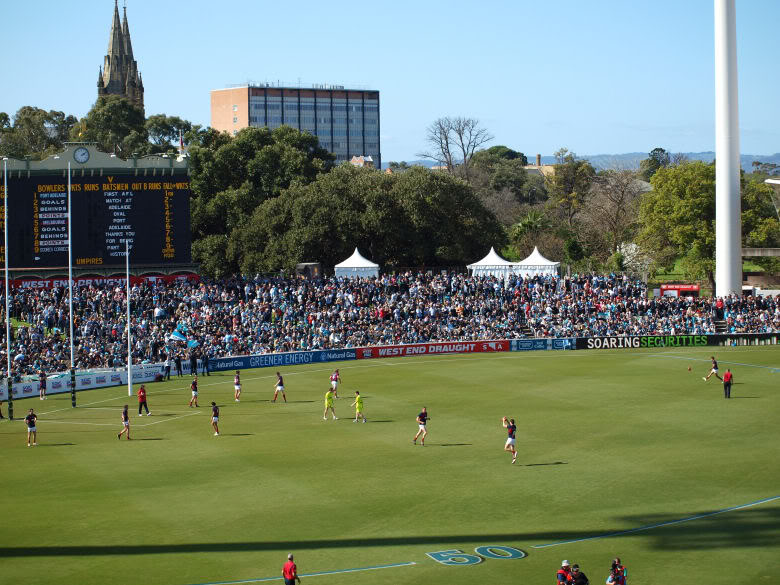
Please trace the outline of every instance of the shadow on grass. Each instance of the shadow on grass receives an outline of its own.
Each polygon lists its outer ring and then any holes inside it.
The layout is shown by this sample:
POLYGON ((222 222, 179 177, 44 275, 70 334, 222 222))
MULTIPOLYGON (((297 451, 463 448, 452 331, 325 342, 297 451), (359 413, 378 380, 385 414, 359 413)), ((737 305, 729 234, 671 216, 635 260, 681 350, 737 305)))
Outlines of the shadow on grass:
POLYGON ((469 534, 407 535, 391 537, 312 540, 212 542, 173 544, 113 544, 101 545, 5 546, 0 549, 0 558, 102 556, 117 555, 128 556, 139 555, 308 550, 424 545, 428 546, 463 545, 485 542, 556 544, 582 539, 620 537, 625 530, 636 530, 626 536, 649 539, 652 549, 667 551, 728 549, 758 547, 765 548, 780 539, 780 506, 735 511, 720 515, 697 519, 699 515, 714 514, 719 511, 694 511, 684 518, 678 513, 620 517, 614 519, 616 526, 596 532, 588 530, 550 531, 469 534), (679 522, 689 518, 696 519, 686 523, 652 528, 661 523, 679 522))
POLYGON ((75 446, 75 444, 73 443, 67 442, 69 443, 53 443, 39 444, 39 446, 46 447, 52 447, 71 446, 75 446))
MULTIPOLYGON (((438 446, 445 447, 449 447, 466 446, 470 446, 473 444, 469 443, 443 443, 438 446)), ((433 445, 437 445, 435 444, 430 444, 433 445)))
POLYGON ((564 465, 568 464, 567 462, 557 461, 556 462, 538 463, 525 464, 524 466, 530 467, 541 466, 547 466, 564 465))
POLYGON ((141 438, 136 440, 145 441, 161 441, 166 439, 160 437, 156 437, 154 438, 141 438))
POLYGON ((730 399, 757 399, 762 398, 759 396, 731 396, 730 399))
POLYGON ((394 420, 390 419, 369 419, 368 422, 373 423, 388 423, 395 422, 394 420))
POLYGON ((230 434, 221 433, 221 436, 236 437, 251 436, 255 434, 253 433, 228 433, 230 434))

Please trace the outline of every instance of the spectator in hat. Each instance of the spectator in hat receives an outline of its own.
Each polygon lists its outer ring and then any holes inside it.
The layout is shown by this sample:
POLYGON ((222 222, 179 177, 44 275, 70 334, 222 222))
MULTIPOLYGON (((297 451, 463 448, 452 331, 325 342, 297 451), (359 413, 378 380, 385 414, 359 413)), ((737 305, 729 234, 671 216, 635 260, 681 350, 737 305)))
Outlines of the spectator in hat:
POLYGON ((573 583, 573 579, 571 571, 571 567, 568 560, 563 560, 561 564, 561 568, 557 570, 556 577, 557 581, 556 581, 558 585, 569 585, 573 583))

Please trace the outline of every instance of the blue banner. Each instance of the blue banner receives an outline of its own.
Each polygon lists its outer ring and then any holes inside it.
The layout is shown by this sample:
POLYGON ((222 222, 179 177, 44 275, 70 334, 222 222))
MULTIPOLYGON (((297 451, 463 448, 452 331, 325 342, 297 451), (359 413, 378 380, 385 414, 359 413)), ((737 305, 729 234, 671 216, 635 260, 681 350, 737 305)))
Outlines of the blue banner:
POLYGON ((576 340, 569 338, 534 338, 530 339, 521 339, 511 340, 511 351, 525 351, 548 350, 559 350, 576 349, 576 340))
POLYGON ((548 348, 547 341, 546 339, 518 339, 514 340, 511 340, 511 351, 522 351, 545 350, 548 348))
POLYGON ((270 367, 277 367, 357 359, 356 349, 339 349, 337 350, 324 350, 268 354, 248 356, 236 356, 223 358, 209 359, 209 371, 216 371, 237 370, 270 367))

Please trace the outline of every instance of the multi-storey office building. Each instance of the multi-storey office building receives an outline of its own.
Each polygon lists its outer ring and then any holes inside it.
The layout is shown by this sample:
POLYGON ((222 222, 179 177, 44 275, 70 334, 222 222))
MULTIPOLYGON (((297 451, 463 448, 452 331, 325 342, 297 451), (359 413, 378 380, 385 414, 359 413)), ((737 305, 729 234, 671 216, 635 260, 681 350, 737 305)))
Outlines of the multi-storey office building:
POLYGON ((211 126, 216 129, 236 134, 240 129, 248 127, 266 127, 273 129, 284 124, 318 136, 321 146, 334 154, 338 162, 350 160, 354 156, 372 156, 377 168, 381 168, 379 92, 374 90, 362 90, 346 89, 342 86, 282 87, 260 84, 215 90, 211 91, 211 126))

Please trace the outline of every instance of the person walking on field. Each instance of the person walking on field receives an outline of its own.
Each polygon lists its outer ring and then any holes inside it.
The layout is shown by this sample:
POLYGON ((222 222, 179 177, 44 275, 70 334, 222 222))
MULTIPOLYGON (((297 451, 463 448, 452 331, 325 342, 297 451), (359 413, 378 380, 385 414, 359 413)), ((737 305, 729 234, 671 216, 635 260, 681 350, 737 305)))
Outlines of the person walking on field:
POLYGON ((285 585, 296 585, 296 580, 299 585, 301 580, 297 573, 297 567, 293 559, 294 558, 292 553, 287 556, 288 560, 283 567, 282 575, 285 583, 285 585))
POLYGON ((285 403, 287 402, 286 397, 284 386, 283 378, 279 372, 276 372, 277 380, 275 387, 274 395, 272 401, 272 402, 276 402, 277 396, 281 392, 283 399, 285 403))
POLYGON ((212 419, 211 423, 214 431, 214 436, 219 436, 219 430, 218 426, 219 418, 219 408, 214 401, 212 404, 212 419))
POLYGON ((363 411, 363 400, 360 394, 356 389, 355 394, 355 400, 352 404, 356 409, 354 422, 357 423, 359 418, 362 418, 362 422, 365 423, 366 419, 365 415, 363 411))
POLYGON ((126 403, 123 408, 122 415, 122 420, 123 428, 117 436, 120 441, 122 434, 126 434, 127 441, 131 439, 130 434, 130 425, 128 409, 128 405, 126 403))
POLYGON ((732 384, 733 380, 733 375, 728 368, 727 371, 724 375, 723 380, 724 394, 724 398, 730 399, 731 389, 732 384))
POLYGON ((31 445, 31 438, 32 440, 32 445, 37 447, 37 415, 35 415, 33 409, 30 409, 27 416, 25 418, 25 422, 27 426, 27 446, 30 447, 31 445))
POLYGON ((177 376, 178 377, 182 377, 183 375, 182 362, 181 355, 177 353, 175 357, 174 363, 176 368, 177 376))
POLYGON ((711 360, 712 364, 710 373, 706 377, 702 377, 705 382, 709 380, 712 375, 715 375, 718 379, 722 381, 722 378, 718 374, 718 364, 714 356, 711 356, 711 360))
POLYGON ((39 392, 40 400, 45 400, 46 398, 47 382, 47 378, 46 374, 44 370, 40 370, 39 375, 39 392))
POLYGON ((240 372, 239 370, 236 370, 234 378, 234 398, 236 402, 240 402, 241 389, 240 372))
POLYGON ((417 416, 416 420, 418 424, 418 431, 413 439, 413 444, 416 445, 417 438, 422 434, 421 441, 421 445, 424 446, 424 442, 427 435, 427 421, 429 418, 426 407, 423 407, 421 412, 417 416))
POLYGON ((147 401, 147 395, 145 385, 142 384, 137 392, 139 404, 138 409, 138 415, 142 417, 142 409, 146 409, 146 415, 149 416, 151 414, 148 408, 147 401))
POLYGON ((505 415, 502 419, 503 427, 507 429, 508 437, 506 440, 504 450, 512 454, 512 458, 511 463, 515 465, 517 456, 516 443, 516 425, 514 419, 508 419, 505 415))
POLYGON ((331 411, 333 420, 337 420, 338 418, 335 413, 335 410, 333 402, 334 397, 334 393, 332 389, 328 389, 325 395, 325 407, 323 416, 323 420, 327 420, 327 415, 329 410, 331 411))
POLYGON ((331 387, 334 392, 334 396, 337 400, 339 398, 338 393, 338 386, 341 380, 339 371, 337 368, 330 377, 331 387))
POLYGON ((199 407, 198 400, 198 382, 197 375, 195 375, 191 383, 191 399, 189 402, 189 407, 192 407, 194 402, 195 407, 199 407))

